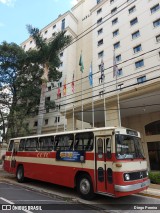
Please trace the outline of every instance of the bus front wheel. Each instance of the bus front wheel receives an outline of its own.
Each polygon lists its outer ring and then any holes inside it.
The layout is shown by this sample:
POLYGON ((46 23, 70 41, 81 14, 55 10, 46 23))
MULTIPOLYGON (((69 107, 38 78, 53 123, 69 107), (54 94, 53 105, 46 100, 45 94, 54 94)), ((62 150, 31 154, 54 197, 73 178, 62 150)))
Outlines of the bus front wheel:
POLYGON ((16 176, 17 180, 19 183, 23 183, 25 179, 24 176, 24 170, 23 166, 19 166, 17 169, 16 176))
POLYGON ((94 198, 94 194, 92 182, 90 176, 86 174, 82 174, 84 175, 80 175, 79 179, 78 177, 77 186, 77 190, 79 194, 82 198, 86 200, 90 200, 94 198))

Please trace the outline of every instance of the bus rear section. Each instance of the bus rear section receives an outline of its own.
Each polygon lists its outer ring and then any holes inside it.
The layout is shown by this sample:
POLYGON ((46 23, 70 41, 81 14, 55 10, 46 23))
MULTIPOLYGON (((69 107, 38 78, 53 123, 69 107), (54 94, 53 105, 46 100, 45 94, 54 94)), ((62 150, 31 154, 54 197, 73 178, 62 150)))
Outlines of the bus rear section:
POLYGON ((44 181, 73 188, 76 187, 78 192, 83 199, 92 199, 96 193, 114 197, 119 197, 137 193, 147 188, 149 184, 149 181, 147 172, 147 163, 144 158, 139 135, 136 131, 129 131, 125 128, 96 128, 98 129, 76 131, 36 136, 25 137, 11 140, 6 155, 4 166, 5 170, 16 175, 18 182, 23 182, 27 178, 44 181))

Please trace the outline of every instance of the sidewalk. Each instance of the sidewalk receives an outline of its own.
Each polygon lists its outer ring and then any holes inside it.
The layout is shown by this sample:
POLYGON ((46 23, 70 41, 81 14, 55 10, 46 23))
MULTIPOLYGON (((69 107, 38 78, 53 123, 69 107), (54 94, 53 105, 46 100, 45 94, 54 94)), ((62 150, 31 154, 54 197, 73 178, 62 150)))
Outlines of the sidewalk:
MULTIPOLYGON (((139 195, 151 197, 160 198, 160 185, 156 184, 150 184, 149 188, 148 189, 143 191, 140 193, 139 194, 139 195)), ((0 174, 3 170, 2 165, 0 165, 0 174)))
POLYGON ((144 192, 138 193, 145 196, 147 196, 153 197, 160 198, 160 185, 156 184, 150 184, 150 185, 148 189, 143 191, 144 192))

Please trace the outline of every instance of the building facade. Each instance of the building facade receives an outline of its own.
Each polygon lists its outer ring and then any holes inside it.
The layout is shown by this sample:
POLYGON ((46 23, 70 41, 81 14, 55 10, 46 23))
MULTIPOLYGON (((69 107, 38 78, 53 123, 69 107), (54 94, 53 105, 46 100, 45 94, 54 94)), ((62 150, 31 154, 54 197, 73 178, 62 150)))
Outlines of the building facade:
MULTIPOLYGON (((78 0, 76 5, 69 11, 59 17, 51 23, 41 30, 44 38, 49 39, 53 36, 55 32, 66 29, 68 35, 72 36, 73 40, 72 44, 61 53, 60 56, 62 63, 59 69, 63 74, 60 83, 60 88, 61 98, 57 98, 58 84, 54 82, 48 84, 48 90, 45 97, 55 101, 58 108, 45 114, 44 121, 43 132, 58 131, 62 131, 89 127, 116 126, 120 125, 139 130, 142 136, 143 147, 151 170, 160 170, 160 94, 160 14, 160 0, 78 0), (81 73, 79 63, 80 55, 85 69, 81 73), (92 86, 88 76, 90 69, 92 72, 92 86), (66 87, 66 95, 63 94, 64 84, 66 87)), ((34 44, 31 37, 20 45, 26 49, 34 48, 34 44)), ((36 130, 36 117, 30 120, 30 127, 36 130)))

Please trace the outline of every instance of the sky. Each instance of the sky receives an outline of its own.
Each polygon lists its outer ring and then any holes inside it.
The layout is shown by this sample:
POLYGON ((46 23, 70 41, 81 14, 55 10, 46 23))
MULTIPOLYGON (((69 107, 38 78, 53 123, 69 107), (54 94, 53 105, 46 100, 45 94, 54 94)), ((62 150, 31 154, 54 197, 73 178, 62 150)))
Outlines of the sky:
POLYGON ((78 0, 0 0, 0 44, 4 41, 8 42, 9 43, 13 42, 19 45, 29 37, 28 30, 27 32, 26 25, 30 24, 34 27, 41 29, 53 21, 57 18, 58 18, 58 15, 63 14, 74 6, 77 1, 78 0))

